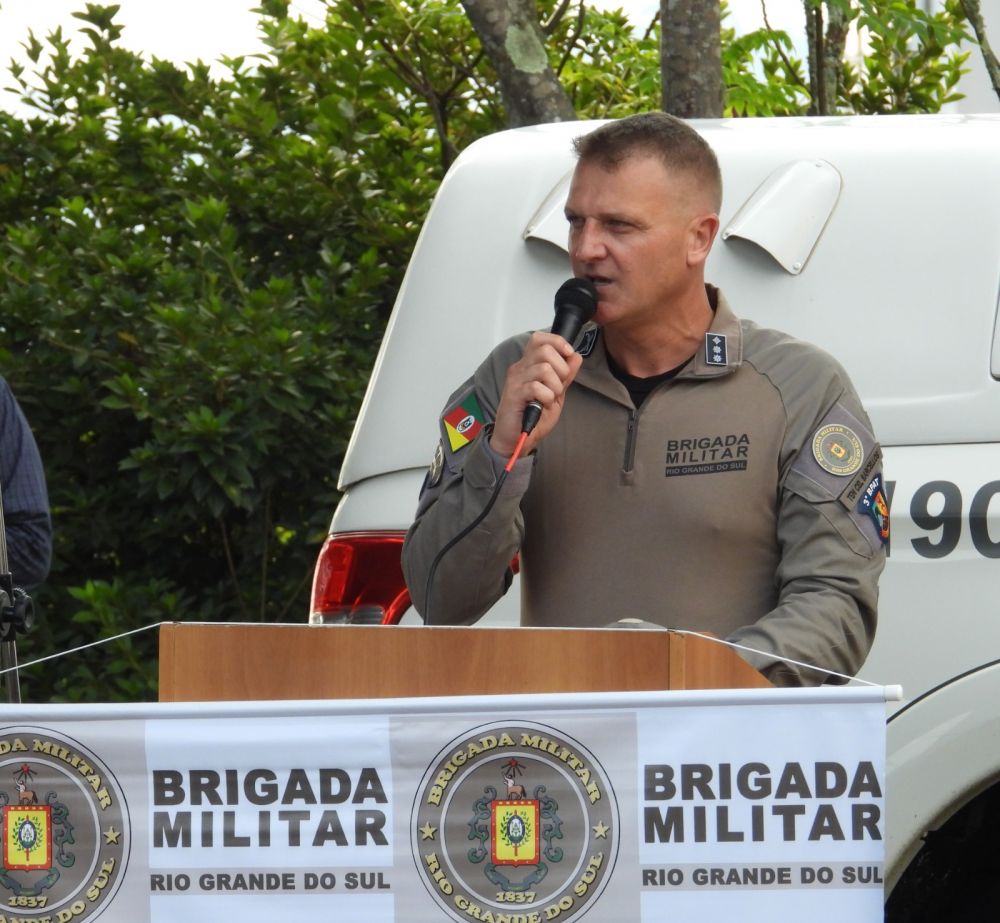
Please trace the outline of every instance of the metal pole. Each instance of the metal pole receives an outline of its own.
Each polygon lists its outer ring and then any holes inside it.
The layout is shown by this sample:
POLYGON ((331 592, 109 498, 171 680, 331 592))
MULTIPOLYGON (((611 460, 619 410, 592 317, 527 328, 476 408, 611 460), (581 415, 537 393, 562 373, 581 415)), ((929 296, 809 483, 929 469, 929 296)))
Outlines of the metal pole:
POLYGON ((2 677, 6 692, 6 696, 8 704, 20 704, 22 700, 20 689, 16 643, 12 636, 9 640, 0 641, 0 669, 6 670, 10 668, 11 672, 5 672, 2 677))

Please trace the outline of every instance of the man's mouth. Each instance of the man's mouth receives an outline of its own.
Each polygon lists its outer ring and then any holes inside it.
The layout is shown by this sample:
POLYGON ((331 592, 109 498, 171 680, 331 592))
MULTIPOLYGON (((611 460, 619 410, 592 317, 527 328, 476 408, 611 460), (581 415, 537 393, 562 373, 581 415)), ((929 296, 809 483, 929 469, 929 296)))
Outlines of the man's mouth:
POLYGON ((588 274, 586 277, 599 289, 603 286, 609 285, 612 281, 610 278, 598 275, 588 274))

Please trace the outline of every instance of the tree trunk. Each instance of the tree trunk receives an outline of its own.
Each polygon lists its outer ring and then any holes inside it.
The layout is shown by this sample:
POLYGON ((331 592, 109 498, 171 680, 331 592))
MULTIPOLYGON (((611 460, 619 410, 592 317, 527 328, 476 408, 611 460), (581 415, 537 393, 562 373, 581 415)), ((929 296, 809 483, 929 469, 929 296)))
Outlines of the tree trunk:
POLYGON ((850 21, 846 9, 835 4, 828 4, 826 36, 823 45, 823 73, 825 110, 822 114, 834 114, 837 109, 837 104, 843 79, 843 61, 850 21))
POLYGON ((809 87, 811 100, 808 112, 811 115, 821 114, 826 108, 825 93, 826 89, 823 73, 826 58, 823 47, 823 17, 821 5, 815 0, 803 0, 808 48, 809 87))
POLYGON ((987 39, 986 31, 979 0, 962 0, 962 7, 975 32, 994 91, 1000 100, 1000 64, 987 39))
POLYGON ((720 32, 721 16, 719 0, 660 0, 661 44, 662 107, 664 111, 682 118, 721 117, 723 112, 723 93, 720 32))
POLYGON ((850 23, 850 17, 846 8, 833 4, 826 4, 826 20, 824 24, 824 7, 821 0, 803 0, 808 44, 809 87, 812 100, 809 109, 809 115, 827 115, 835 113, 842 80, 843 57, 850 23))
POLYGON ((510 128, 541 123, 575 120, 576 113, 566 92, 549 64, 534 0, 461 0, 467 15, 497 73, 510 128))

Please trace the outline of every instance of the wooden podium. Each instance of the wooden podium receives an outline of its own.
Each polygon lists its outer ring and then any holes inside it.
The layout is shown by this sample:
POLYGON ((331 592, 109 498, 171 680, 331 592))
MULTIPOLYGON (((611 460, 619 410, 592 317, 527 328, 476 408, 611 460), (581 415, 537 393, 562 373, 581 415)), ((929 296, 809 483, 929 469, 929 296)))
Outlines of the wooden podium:
POLYGON ((323 626, 268 624, 171 623, 160 627, 159 701, 276 700, 652 690, 769 687, 770 683, 723 644, 674 632, 638 629, 557 629, 365 626, 323 626))

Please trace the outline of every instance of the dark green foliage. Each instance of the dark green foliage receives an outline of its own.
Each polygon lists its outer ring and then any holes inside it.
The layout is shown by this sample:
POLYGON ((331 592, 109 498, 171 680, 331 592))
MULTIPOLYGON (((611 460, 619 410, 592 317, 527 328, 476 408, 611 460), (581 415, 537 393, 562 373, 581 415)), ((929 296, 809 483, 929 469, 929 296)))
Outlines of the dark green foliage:
MULTIPOLYGON (((0 294, 4 305, 1 366, 33 424, 45 461, 56 530, 55 566, 47 586, 36 594, 42 625, 20 645, 21 660, 164 619, 304 621, 314 559, 335 502, 338 467, 408 252, 441 172, 426 110, 410 106, 390 72, 356 53, 356 27, 333 12, 325 33, 286 18, 283 3, 269 3, 263 23, 271 51, 262 62, 231 61, 226 79, 214 80, 202 64, 185 71, 163 61, 148 64, 117 46, 113 8, 88 7, 81 17, 92 47, 72 61, 61 36, 53 36, 37 75, 16 75, 39 115, 26 120, 0 115, 0 294)), ((23 684, 26 699, 146 698, 155 695, 155 637, 152 633, 27 672, 23 684)))

